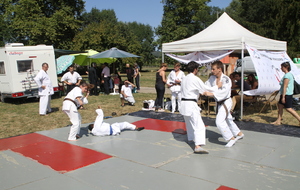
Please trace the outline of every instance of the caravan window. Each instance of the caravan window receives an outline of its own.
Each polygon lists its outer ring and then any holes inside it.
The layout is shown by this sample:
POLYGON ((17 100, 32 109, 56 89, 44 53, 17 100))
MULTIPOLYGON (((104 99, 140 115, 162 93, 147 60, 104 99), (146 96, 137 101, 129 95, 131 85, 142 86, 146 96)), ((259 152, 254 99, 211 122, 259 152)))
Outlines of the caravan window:
POLYGON ((27 72, 29 70, 33 71, 33 64, 32 60, 19 60, 21 61, 17 61, 18 70, 19 74, 21 72, 27 72))
POLYGON ((0 63, 0 74, 5 74, 5 70, 4 63, 2 60, 0 63))

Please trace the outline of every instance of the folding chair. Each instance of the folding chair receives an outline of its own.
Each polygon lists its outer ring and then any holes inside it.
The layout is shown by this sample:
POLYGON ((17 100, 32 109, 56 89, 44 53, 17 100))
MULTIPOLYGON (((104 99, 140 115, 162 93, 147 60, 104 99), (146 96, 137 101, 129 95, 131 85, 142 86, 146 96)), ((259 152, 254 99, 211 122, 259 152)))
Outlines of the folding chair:
POLYGON ((272 107, 274 105, 276 105, 277 110, 278 108, 277 102, 278 103, 276 99, 276 97, 279 92, 280 91, 274 91, 267 100, 262 102, 264 105, 260 111, 259 114, 260 114, 267 105, 270 105, 271 111, 273 110, 272 107))
POLYGON ((202 97, 200 95, 197 103, 200 108, 203 107, 203 110, 205 110, 205 114, 207 114, 207 109, 206 111, 205 102, 207 102, 203 99, 206 97, 202 97))
POLYGON ((215 114, 217 112, 216 109, 217 111, 216 105, 217 107, 217 103, 216 103, 214 98, 212 97, 208 97, 208 103, 207 107, 208 113, 208 117, 210 114, 210 107, 213 107, 215 111, 215 114))

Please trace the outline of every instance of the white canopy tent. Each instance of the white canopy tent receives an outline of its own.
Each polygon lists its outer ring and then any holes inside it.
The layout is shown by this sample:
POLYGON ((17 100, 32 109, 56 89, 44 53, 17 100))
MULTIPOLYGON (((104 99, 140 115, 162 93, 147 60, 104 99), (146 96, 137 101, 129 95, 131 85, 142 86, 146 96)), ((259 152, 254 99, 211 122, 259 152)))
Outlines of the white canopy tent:
MULTIPOLYGON (((245 44, 250 46, 259 50, 280 51, 287 51, 287 43, 284 41, 280 41, 267 38, 258 35, 248 30, 239 24, 230 17, 227 13, 223 13, 215 22, 208 27, 202 31, 188 38, 168 43, 162 43, 162 53, 183 53, 201 51, 209 51, 232 50, 241 52, 242 60, 244 56, 245 44)), ((243 107, 243 95, 241 98, 241 108, 243 107)), ((243 77, 244 68, 242 65, 242 79, 243 77)), ((241 117, 243 116, 243 109, 241 109, 241 117)), ((163 62, 165 57, 162 57, 163 62)), ((242 85, 243 90, 243 82, 242 85)), ((164 54, 161 55, 164 56, 164 54)))
POLYGON ((287 47, 285 41, 280 41, 267 38, 258 35, 248 30, 239 24, 230 17, 227 13, 223 13, 220 18, 208 27, 202 31, 188 38, 181 40, 162 44, 162 53, 179 53, 199 51, 205 51, 228 50, 241 50, 245 48, 244 43, 248 44, 250 46, 259 50, 267 50, 286 51, 287 47))

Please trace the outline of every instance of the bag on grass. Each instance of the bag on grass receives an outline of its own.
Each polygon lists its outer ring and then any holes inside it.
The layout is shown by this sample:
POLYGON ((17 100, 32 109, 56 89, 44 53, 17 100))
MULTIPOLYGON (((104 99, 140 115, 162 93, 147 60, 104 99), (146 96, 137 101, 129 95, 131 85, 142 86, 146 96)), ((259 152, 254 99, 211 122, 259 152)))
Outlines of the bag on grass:
POLYGON ((144 100, 143 103, 143 108, 150 109, 154 107, 155 101, 153 100, 144 100))

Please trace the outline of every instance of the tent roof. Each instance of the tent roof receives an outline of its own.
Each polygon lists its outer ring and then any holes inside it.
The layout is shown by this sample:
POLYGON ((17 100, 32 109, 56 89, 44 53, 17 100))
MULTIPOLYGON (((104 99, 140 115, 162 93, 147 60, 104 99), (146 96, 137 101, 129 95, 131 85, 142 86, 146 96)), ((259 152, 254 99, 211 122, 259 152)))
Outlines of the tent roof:
POLYGON ((204 30, 188 38, 181 40, 168 43, 163 43, 162 48, 162 52, 168 53, 181 52, 207 51, 222 50, 242 50, 242 42, 244 42, 250 46, 260 50, 273 50, 286 51, 286 42, 271 39, 260 36, 248 30, 229 17, 227 13, 223 13, 221 17, 204 30))

